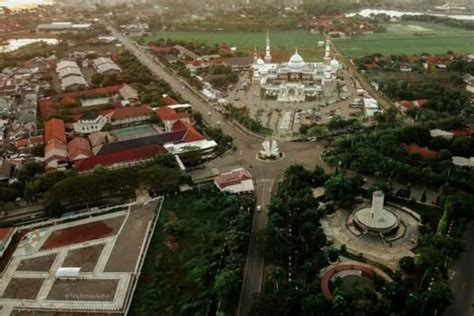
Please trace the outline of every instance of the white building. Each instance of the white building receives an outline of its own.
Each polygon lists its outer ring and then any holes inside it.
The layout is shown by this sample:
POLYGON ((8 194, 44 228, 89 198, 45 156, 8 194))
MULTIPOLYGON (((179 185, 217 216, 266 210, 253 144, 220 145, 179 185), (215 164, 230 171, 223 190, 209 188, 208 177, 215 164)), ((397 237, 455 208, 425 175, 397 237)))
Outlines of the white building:
POLYGON ((82 134, 89 134, 101 131, 104 126, 107 122, 107 119, 103 116, 96 112, 92 111, 91 112, 87 112, 81 116, 81 118, 76 122, 73 125, 75 132, 82 134))
POLYGON ((375 113, 382 113, 383 111, 379 108, 377 100, 376 100, 372 98, 364 98, 363 101, 364 109, 364 113, 367 118, 373 118, 375 115, 375 113))
POLYGON ((100 57, 92 61, 94 69, 98 72, 105 75, 113 75, 121 73, 121 68, 114 62, 109 58, 104 57, 100 57))
POLYGON ((327 41, 325 57, 324 62, 314 63, 307 63, 299 54, 297 48, 287 63, 271 63, 270 40, 267 33, 265 56, 264 59, 260 58, 255 50, 254 54, 253 81, 259 81, 265 97, 275 98, 276 100, 284 102, 304 102, 308 98, 316 98, 322 96, 329 96, 334 95, 337 91, 337 77, 342 67, 336 59, 331 59, 329 41, 327 41))

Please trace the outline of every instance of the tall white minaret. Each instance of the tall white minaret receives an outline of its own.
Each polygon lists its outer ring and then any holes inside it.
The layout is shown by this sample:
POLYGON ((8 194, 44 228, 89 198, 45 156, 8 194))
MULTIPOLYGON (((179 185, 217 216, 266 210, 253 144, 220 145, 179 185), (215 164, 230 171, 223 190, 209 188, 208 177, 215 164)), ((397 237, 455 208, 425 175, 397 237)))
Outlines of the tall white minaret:
POLYGON ((256 46, 254 49, 254 52, 253 59, 255 65, 259 57, 257 51, 256 46))
POLYGON ((265 59, 265 63, 271 63, 272 59, 270 45, 270 39, 269 32, 267 29, 266 41, 266 45, 265 56, 264 61, 265 59))
POLYGON ((329 64, 331 60, 330 53, 330 41, 328 36, 326 39, 325 53, 324 60, 324 62, 327 64, 329 64))

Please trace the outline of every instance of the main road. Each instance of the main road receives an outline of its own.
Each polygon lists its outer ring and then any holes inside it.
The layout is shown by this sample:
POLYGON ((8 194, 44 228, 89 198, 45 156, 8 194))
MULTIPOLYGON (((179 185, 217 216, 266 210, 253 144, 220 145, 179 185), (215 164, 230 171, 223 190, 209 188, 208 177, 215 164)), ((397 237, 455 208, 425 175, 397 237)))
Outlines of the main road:
POLYGON ((316 164, 323 165, 319 160, 323 148, 322 144, 308 143, 284 142, 279 144, 280 149, 285 155, 284 159, 277 161, 265 163, 257 160, 256 156, 261 147, 262 138, 244 131, 225 119, 216 112, 212 112, 212 105, 207 102, 191 87, 181 78, 171 72, 154 56, 148 51, 121 33, 109 24, 107 27, 111 34, 121 42, 124 48, 130 52, 157 77, 162 79, 169 83, 172 89, 178 92, 192 105, 195 110, 199 111, 206 122, 211 125, 220 125, 224 133, 232 136, 237 150, 223 157, 218 158, 208 164, 208 168, 217 168, 221 171, 226 171, 238 167, 244 167, 252 173, 256 183, 257 203, 262 206, 262 212, 254 212, 250 239, 244 272, 243 281, 238 309, 238 315, 248 315, 251 308, 254 294, 259 293, 261 289, 264 265, 264 259, 258 252, 256 248, 256 237, 258 232, 266 226, 268 220, 267 215, 267 206, 270 201, 273 187, 282 176, 285 169, 293 163, 298 163, 312 169, 316 164))

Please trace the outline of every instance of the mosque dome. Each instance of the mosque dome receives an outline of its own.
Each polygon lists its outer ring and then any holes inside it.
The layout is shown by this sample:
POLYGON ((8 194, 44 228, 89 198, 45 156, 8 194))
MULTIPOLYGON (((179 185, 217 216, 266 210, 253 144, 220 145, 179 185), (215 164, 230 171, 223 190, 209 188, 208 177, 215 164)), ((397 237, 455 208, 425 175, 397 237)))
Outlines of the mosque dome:
POLYGON ((263 59, 259 57, 256 62, 257 65, 261 65, 265 64, 264 60, 263 59))
POLYGON ((338 61, 334 58, 334 59, 331 60, 330 65, 333 66, 339 66, 340 65, 338 61))
POLYGON ((304 66, 305 64, 305 63, 301 55, 299 55, 297 49, 294 54, 291 57, 288 63, 288 67, 291 68, 300 68, 304 66))

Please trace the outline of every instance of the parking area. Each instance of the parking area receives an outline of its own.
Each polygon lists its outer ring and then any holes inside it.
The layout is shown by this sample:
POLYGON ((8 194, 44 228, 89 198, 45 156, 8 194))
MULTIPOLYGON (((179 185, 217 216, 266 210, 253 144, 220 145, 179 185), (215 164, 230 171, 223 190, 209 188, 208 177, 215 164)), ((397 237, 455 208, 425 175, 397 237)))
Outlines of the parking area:
MULTIPOLYGON (((281 102, 274 100, 262 99, 259 82, 253 82, 243 89, 242 85, 238 85, 235 90, 230 92, 227 101, 237 107, 246 110, 251 117, 257 120, 265 127, 272 129, 275 135, 281 137, 290 137, 298 134, 300 126, 304 124, 326 124, 332 119, 337 116, 346 119, 358 116, 362 112, 361 108, 354 105, 363 101, 358 97, 350 71, 344 70, 339 81, 340 87, 339 94, 329 98, 321 97, 314 101, 302 102, 281 102)), ((250 82, 244 76, 240 82, 250 82)))

